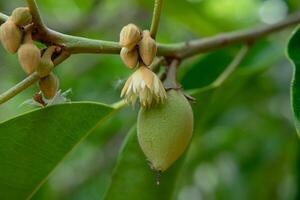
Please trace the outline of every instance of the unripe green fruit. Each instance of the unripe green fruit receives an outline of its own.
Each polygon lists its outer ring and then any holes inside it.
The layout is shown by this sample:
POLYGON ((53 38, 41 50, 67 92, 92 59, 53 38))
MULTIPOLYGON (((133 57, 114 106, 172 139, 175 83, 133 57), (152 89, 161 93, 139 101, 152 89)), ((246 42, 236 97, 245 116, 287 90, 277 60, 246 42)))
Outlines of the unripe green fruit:
POLYGON ((20 46, 22 39, 22 32, 16 24, 9 18, 6 22, 1 25, 0 30, 0 36, 1 42, 3 46, 8 52, 12 54, 16 53, 18 49, 20 46))
POLYGON ((164 104, 158 104, 148 109, 141 108, 138 117, 137 128, 138 140, 141 148, 147 158, 151 163, 154 169, 161 172, 167 169, 181 156, 188 146, 189 143, 192 136, 193 128, 193 113, 190 105, 186 98, 180 91, 170 90, 166 101, 164 104))
POLYGON ((18 7, 20 8, 16 8, 12 13, 11 17, 15 24, 19 26, 23 26, 27 25, 32 22, 32 16, 28 8, 26 7, 18 7))
POLYGON ((52 73, 49 74, 49 75, 44 78, 41 78, 39 82, 39 85, 40 89, 44 95, 47 99, 52 99, 55 95, 59 87, 59 79, 52 73))

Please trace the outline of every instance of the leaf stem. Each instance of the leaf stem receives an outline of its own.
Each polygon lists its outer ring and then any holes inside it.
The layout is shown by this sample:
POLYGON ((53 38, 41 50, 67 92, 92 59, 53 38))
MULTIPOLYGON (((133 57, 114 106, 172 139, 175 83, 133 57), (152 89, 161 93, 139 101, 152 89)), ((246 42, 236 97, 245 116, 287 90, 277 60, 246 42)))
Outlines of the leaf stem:
POLYGON ((151 35, 151 37, 155 39, 156 37, 156 36, 158 29, 160 20, 161 12, 162 12, 163 0, 155 0, 153 15, 152 20, 150 31, 151 35))

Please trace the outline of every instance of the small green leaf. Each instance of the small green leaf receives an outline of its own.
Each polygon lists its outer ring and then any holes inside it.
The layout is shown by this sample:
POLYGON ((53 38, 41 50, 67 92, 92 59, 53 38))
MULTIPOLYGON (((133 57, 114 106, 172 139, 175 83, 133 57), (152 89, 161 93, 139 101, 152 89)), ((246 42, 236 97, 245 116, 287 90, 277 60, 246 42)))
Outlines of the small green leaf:
POLYGON ((300 132, 300 25, 295 31, 289 41, 287 50, 288 54, 289 57, 292 63, 293 63, 294 69, 293 77, 291 85, 291 103, 294 116, 295 125, 299 136, 300 132))
POLYGON ((182 165, 184 158, 184 156, 179 160, 169 169, 161 175, 160 185, 156 185, 156 172, 150 170, 146 159, 139 146, 137 139, 136 127, 134 127, 129 133, 120 152, 117 165, 116 166, 113 173, 111 183, 105 196, 104 200, 126 200, 131 199, 154 200, 169 200, 174 199, 174 191, 176 191, 176 181, 182 165))
POLYGON ((71 103, 47 107, 43 109, 39 109, 17 117, 0 124, 0 199, 29 199, 47 179, 49 175, 53 170, 75 146, 79 144, 89 133, 97 125, 112 113, 114 109, 106 105, 93 103, 71 103))

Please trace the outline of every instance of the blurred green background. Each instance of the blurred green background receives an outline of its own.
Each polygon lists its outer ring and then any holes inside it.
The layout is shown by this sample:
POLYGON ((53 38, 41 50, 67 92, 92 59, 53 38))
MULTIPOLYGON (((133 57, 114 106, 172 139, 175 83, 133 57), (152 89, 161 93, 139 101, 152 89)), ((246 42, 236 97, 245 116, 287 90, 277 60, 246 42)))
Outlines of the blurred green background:
MULTIPOLYGON (((193 140, 190 148, 186 155, 186 160, 176 190, 178 200, 251 199, 274 199, 287 200, 300 198, 299 188, 300 182, 300 150, 299 141, 293 125, 289 99, 289 90, 292 68, 285 56, 285 48, 291 28, 257 42, 238 69, 223 86, 212 92, 196 94, 197 103, 193 105, 196 122, 193 140)), ((283 19, 289 14, 300 9, 300 0, 165 0, 158 38, 159 42, 170 43, 209 36, 224 32, 261 25, 273 24, 283 19)), ((88 200, 101 199, 109 183, 123 139, 136 120, 138 107, 125 109, 109 120, 101 128, 97 129, 60 164, 48 181, 33 198, 37 199, 88 200)), ((132 22, 144 29, 150 28, 153 0, 59 0, 37 1, 46 24, 53 29, 74 35, 98 39, 117 41, 119 32, 124 25, 132 22)), ((72 88, 71 101, 80 101, 84 100, 111 103, 118 101, 121 87, 131 71, 124 67, 119 57, 115 55, 74 55, 54 70, 59 77, 62 91, 72 88)), ((180 69, 179 78, 185 90, 200 88, 212 82, 225 68, 237 52, 237 45, 186 60, 180 69)), ((3 92, 25 78, 25 74, 21 69, 15 55, 9 55, 0 47, 0 92, 3 92)), ((14 116, 35 108, 28 105, 19 106, 37 91, 37 87, 33 86, 0 107, 0 121, 4 121, 14 116)), ((8 14, 16 7, 25 5, 24 1, 12 0, 1 0, 0 5, 1 12, 8 14)))

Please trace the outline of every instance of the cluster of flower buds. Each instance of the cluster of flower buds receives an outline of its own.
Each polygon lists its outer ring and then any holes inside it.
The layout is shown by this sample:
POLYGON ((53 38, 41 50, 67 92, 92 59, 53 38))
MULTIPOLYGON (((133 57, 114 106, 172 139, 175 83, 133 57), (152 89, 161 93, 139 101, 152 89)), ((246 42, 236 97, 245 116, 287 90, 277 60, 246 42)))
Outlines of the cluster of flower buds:
POLYGON ((40 49, 35 45, 32 39, 32 16, 29 9, 26 7, 21 7, 15 9, 10 16, 7 21, 0 26, 0 37, 2 45, 6 51, 12 54, 18 53, 19 62, 24 71, 29 75, 36 71, 40 77, 39 86, 45 98, 49 99, 53 98, 58 90, 59 82, 57 77, 51 72, 54 67, 52 57, 54 53, 60 50, 60 47, 55 46, 51 46, 46 49, 43 54, 42 54, 40 49))
POLYGON ((153 73, 149 67, 153 61, 156 56, 157 50, 157 46, 155 41, 148 30, 142 31, 134 24, 129 24, 122 28, 120 35, 120 45, 122 48, 120 54, 121 58, 124 63, 128 68, 133 69, 138 66, 137 70, 132 74, 126 82, 124 87, 121 93, 121 97, 125 97, 125 100, 130 104, 134 104, 139 97, 140 102, 143 107, 150 107, 154 103, 162 103, 166 99, 167 95, 162 83, 155 73, 153 73))
POLYGON ((22 28, 32 22, 32 17, 28 8, 16 8, 12 13, 12 14, 5 23, 1 25, 0 30, 0 36, 1 42, 3 46, 9 53, 13 54, 17 52, 21 44, 23 37, 23 35, 22 28))

